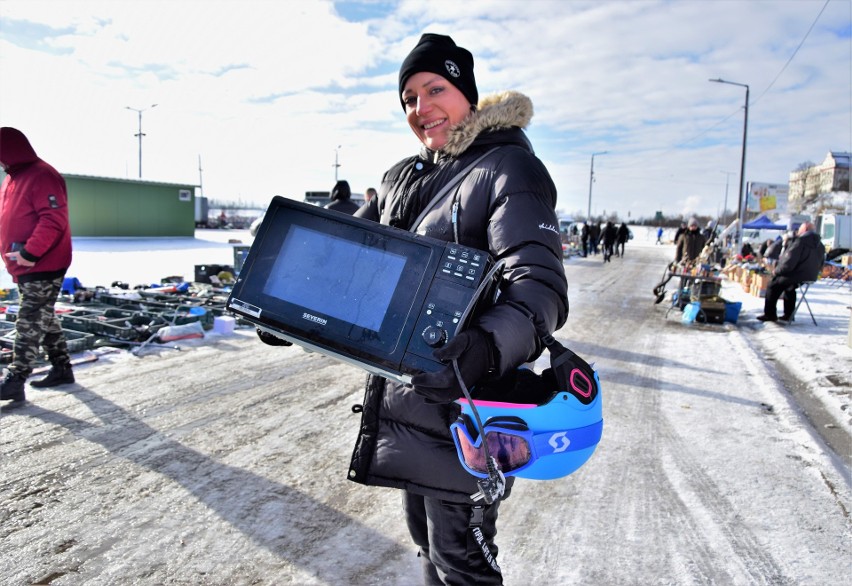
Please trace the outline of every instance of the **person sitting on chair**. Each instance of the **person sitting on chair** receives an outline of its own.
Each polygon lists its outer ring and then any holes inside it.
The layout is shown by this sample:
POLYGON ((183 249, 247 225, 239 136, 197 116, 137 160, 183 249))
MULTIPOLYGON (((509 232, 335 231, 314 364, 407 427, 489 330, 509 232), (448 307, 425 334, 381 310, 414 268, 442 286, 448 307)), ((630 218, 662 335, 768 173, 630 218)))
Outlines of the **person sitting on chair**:
POLYGON ((767 287, 765 300, 764 313, 756 318, 760 321, 778 321, 776 305, 778 300, 783 296, 784 300, 784 312, 780 320, 785 321, 791 321, 796 307, 796 289, 802 283, 816 280, 823 266, 825 257, 825 249, 811 222, 805 222, 800 226, 796 236, 792 239, 784 249, 778 261, 774 274, 767 287))

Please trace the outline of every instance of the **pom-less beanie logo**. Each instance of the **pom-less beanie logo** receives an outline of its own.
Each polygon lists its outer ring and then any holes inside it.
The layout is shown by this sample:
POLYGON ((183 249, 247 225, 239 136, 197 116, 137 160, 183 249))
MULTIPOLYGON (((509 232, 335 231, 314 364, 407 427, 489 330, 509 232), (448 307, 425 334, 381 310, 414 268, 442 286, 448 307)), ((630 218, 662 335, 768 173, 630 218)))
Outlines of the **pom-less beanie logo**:
POLYGON ((460 77, 460 70, 458 66, 451 60, 446 60, 444 64, 447 71, 452 77, 456 78, 460 77))

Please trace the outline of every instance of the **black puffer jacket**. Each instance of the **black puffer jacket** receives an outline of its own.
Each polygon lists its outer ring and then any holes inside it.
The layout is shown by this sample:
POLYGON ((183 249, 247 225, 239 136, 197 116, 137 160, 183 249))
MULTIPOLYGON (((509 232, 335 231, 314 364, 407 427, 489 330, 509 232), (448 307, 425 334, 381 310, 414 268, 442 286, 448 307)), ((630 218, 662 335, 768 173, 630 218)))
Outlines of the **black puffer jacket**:
POLYGON ((340 180, 336 183, 330 196, 331 202, 324 207, 329 209, 350 215, 354 214, 358 210, 359 205, 351 200, 351 189, 347 181, 340 180))
POLYGON ((782 276, 796 282, 813 281, 817 279, 823 267, 825 258, 825 249, 818 235, 813 231, 808 231, 803 234, 793 238, 791 242, 780 255, 774 274, 778 276, 782 276))
MULTIPOLYGON (((403 160, 385 173, 378 196, 355 215, 406 229, 447 182, 481 154, 497 146, 501 147, 481 161, 423 220, 416 232, 447 241, 454 241, 456 231, 459 243, 489 251, 494 258, 506 262, 499 303, 480 316, 476 325, 491 334, 497 350, 498 369, 502 374, 540 355, 543 350, 534 323, 550 333, 563 326, 568 314, 567 285, 562 262, 561 245, 555 211, 556 189, 546 169, 534 155, 523 129, 532 117, 532 104, 528 98, 513 91, 480 100, 479 109, 454 130, 447 145, 439 152, 422 151, 420 155, 403 160), (457 226, 453 225, 453 208, 457 210, 457 226)), ((361 426, 349 472, 349 479, 366 484, 393 487, 456 502, 471 502, 468 497, 477 491, 476 479, 461 468, 448 428, 460 412, 457 404, 439 405, 427 404, 411 387, 371 375, 367 382, 361 426)))
POLYGON ((617 230, 611 222, 607 222, 602 230, 601 237, 602 243, 606 246, 610 246, 616 243, 617 237, 617 230))

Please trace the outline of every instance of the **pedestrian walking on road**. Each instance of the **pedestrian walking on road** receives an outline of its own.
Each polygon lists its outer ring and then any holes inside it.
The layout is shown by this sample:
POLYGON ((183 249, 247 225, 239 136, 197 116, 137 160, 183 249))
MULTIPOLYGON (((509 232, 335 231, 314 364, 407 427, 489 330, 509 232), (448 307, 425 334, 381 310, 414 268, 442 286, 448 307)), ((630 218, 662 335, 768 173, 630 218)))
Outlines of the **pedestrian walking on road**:
POLYGON ((51 363, 51 369, 45 378, 30 383, 34 387, 50 387, 75 382, 66 341, 54 311, 54 307, 72 257, 71 233, 68 216, 67 193, 64 179, 51 165, 39 158, 25 135, 15 128, 3 127, 0 131, 0 163, 7 174, 0 188, 0 247, 7 270, 18 287, 20 303, 15 326, 16 333, 12 361, 0 382, 0 400, 18 403, 25 401, 25 384, 43 347, 51 363))
POLYGON ((616 247, 616 255, 623 258, 626 243, 630 238, 630 231, 628 227, 624 221, 617 230, 616 247))
POLYGON ((611 262, 611 258, 613 254, 617 236, 617 231, 614 225, 611 221, 607 221, 603 228, 601 235, 601 239, 603 255, 603 262, 611 262))
POLYGON ((410 127, 423 146, 419 154, 402 160, 385 173, 377 195, 355 215, 408 230, 441 189, 459 175, 463 177, 445 198, 439 198, 417 228, 417 232, 487 251, 506 263, 499 300, 434 355, 448 365, 441 371, 415 375, 410 386, 370 374, 364 399, 361 425, 348 477, 359 483, 402 489, 404 515, 411 537, 419 548, 426 584, 503 584, 494 541, 499 504, 510 494, 513 477, 506 478, 506 492, 488 505, 470 498, 479 491, 478 480, 461 466, 448 425, 461 413, 457 401, 463 393, 451 363, 455 359, 466 388, 499 379, 540 355, 544 349, 536 329, 553 333, 565 323, 568 309, 567 288, 555 207, 558 193, 547 170, 533 152, 524 130, 533 115, 532 101, 524 95, 511 90, 479 99, 471 54, 445 35, 424 34, 399 69, 399 98, 410 127), (474 162, 472 171, 459 173, 474 162))
POLYGON ((597 255, 599 252, 599 245, 602 231, 600 222, 598 222, 590 225, 590 234, 589 239, 591 251, 592 254, 597 255))

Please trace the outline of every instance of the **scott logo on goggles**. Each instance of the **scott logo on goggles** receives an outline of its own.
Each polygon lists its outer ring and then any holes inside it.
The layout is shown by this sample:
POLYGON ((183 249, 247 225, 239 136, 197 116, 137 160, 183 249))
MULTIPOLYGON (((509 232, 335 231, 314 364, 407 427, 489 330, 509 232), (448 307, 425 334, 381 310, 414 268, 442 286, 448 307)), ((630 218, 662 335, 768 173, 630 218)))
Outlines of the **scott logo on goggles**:
POLYGON ((566 436, 567 435, 565 431, 555 433, 549 438, 548 443, 553 449, 553 453, 559 453, 565 451, 569 446, 571 442, 566 436), (556 441, 561 439, 561 442, 556 441))

